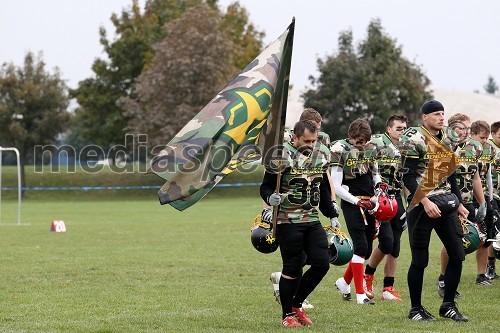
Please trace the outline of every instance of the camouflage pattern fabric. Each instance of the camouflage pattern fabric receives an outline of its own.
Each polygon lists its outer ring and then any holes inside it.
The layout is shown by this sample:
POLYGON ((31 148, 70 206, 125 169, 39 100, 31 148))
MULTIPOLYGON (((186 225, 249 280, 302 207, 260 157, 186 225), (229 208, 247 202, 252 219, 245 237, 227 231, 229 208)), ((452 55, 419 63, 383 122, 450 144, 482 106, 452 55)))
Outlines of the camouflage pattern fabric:
POLYGON ((402 149, 403 159, 410 158, 419 160, 417 168, 417 172, 418 176, 417 181, 419 185, 409 206, 410 210, 426 196, 430 197, 435 195, 451 193, 450 185, 447 181, 447 177, 453 173, 457 166, 457 157, 454 152, 459 139, 453 130, 446 128, 440 131, 440 140, 429 132, 426 128, 422 126, 408 128, 401 137, 401 141, 403 145, 404 149, 402 149))
POLYGON ((368 152, 367 155, 371 157, 377 165, 379 174, 380 174, 382 181, 393 187, 395 189, 399 191, 403 190, 402 175, 402 156, 400 151, 401 145, 395 146, 387 133, 383 134, 379 134, 373 135, 367 145, 370 149, 374 149, 372 153, 368 152))
POLYGON ((483 151, 483 147, 480 142, 468 137, 466 141, 458 145, 455 151, 457 158, 457 163, 459 164, 456 171, 456 176, 457 183, 462 195, 463 205, 468 204, 473 202, 473 181, 475 173, 478 171, 478 161, 483 151))
POLYGON ((496 145, 493 141, 494 140, 489 140, 489 142, 492 147, 494 152, 494 156, 493 161, 491 173, 492 173, 493 185, 493 195, 494 199, 499 200, 500 200, 500 147, 496 145))
POLYGON ((323 178, 323 174, 327 169, 329 165, 329 151, 327 147, 323 145, 316 145, 313 151, 310 155, 305 155, 297 151, 290 142, 284 143, 283 158, 283 171, 281 179, 280 191, 285 197, 280 206, 277 218, 277 224, 314 222, 319 221, 318 207, 320 199, 320 185, 323 178))
POLYGON ((149 171, 167 180, 158 193, 161 205, 168 203, 178 210, 182 210, 194 204, 210 191, 220 180, 243 164, 260 158, 262 150, 256 145, 261 144, 274 146, 281 143, 284 127, 287 93, 293 41, 294 21, 285 33, 269 46, 235 78, 190 121, 181 130, 153 160, 149 171))
POLYGON ((352 195, 360 197, 370 197, 374 195, 373 174, 377 172, 377 168, 376 163, 372 157, 376 148, 372 144, 367 144, 363 147, 358 147, 350 143, 348 139, 343 139, 337 141, 331 145, 330 151, 331 157, 331 165, 341 167, 343 170, 342 186, 348 190, 352 195))
MULTIPOLYGON (((483 145, 483 150, 482 154, 478 160, 478 169, 481 180, 482 187, 485 197, 488 197, 488 188, 486 178, 487 180, 487 173, 489 168, 493 165, 495 158, 495 152, 493 148, 488 142, 483 145)), ((493 175, 493 169, 492 172, 493 175)))
POLYGON ((360 176, 360 175, 364 175, 376 169, 373 164, 373 160, 370 155, 373 155, 373 147, 366 150, 370 152, 366 156, 364 151, 359 149, 348 141, 348 139, 341 139, 343 140, 338 140, 332 144, 330 149, 331 159, 331 166, 339 166, 343 168, 344 176, 343 180, 350 180, 360 176))

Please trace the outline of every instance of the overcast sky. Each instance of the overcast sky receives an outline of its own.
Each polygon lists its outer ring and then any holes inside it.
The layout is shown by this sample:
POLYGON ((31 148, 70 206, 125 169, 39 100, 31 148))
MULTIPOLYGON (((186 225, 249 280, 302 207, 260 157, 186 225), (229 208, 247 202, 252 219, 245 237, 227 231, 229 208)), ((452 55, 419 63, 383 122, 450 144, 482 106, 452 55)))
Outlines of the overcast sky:
MULTIPOLYGON (((418 1, 388 0, 240 0, 241 5, 249 11, 251 21, 266 34, 265 43, 270 43, 282 33, 295 15, 296 25, 291 74, 291 83, 297 88, 301 89, 309 84, 308 75, 317 75, 316 59, 337 52, 337 39, 341 30, 352 29, 355 42, 366 38, 366 30, 371 18, 380 18, 385 31, 402 46, 404 56, 422 66, 435 88, 444 88, 467 92, 478 90, 482 92, 488 76, 492 75, 500 84, 500 0, 471 1, 467 0, 422 0, 418 1)), ((91 66, 95 58, 105 56, 99 43, 98 28, 103 24, 111 35, 114 31, 109 18, 113 12, 119 13, 122 8, 130 6, 133 0, 0 0, 0 64, 8 61, 20 66, 27 51, 42 52, 48 69, 58 66, 70 87, 75 88, 80 81, 92 75, 91 66)), ((219 0, 219 4, 225 8, 232 0, 219 0)))

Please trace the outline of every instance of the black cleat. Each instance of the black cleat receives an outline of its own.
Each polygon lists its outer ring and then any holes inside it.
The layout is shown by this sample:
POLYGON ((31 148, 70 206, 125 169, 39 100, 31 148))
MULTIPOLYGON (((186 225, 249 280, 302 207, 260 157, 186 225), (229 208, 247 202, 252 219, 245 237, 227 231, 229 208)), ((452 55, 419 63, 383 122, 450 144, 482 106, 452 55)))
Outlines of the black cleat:
POLYGON ((476 284, 478 285, 493 286, 493 284, 488 277, 487 278, 485 274, 478 274, 476 280, 476 284))
POLYGON ((485 274, 488 279, 492 280, 500 278, 500 276, 496 274, 495 269, 495 267, 488 265, 487 266, 486 274, 485 274))
POLYGON ((375 305, 375 301, 374 300, 369 298, 364 298, 366 299, 363 299, 362 303, 357 302, 359 303, 357 304, 373 305, 375 305))
POLYGON ((465 316, 460 313, 457 308, 455 302, 444 302, 440 307, 439 312, 440 316, 445 318, 449 318, 457 322, 467 322, 469 319, 465 316))
POLYGON ((342 293, 342 299, 345 301, 351 301, 353 300, 351 294, 352 293, 342 293))
POLYGON ((415 307, 411 308, 408 317, 409 319, 417 321, 433 321, 436 319, 422 306, 418 307, 415 307))

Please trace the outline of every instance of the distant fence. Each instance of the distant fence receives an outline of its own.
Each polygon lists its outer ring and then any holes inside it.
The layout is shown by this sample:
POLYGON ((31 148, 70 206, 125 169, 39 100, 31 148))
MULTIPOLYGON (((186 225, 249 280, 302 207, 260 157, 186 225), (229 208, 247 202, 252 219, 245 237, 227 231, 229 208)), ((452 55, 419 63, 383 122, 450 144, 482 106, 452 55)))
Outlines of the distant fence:
MULTIPOLYGON (((126 190, 149 189, 158 189, 162 186, 85 186, 81 187, 22 187, 21 189, 24 191, 83 191, 106 190, 126 190)), ((262 183, 225 183, 216 185, 217 188, 228 187, 237 187, 256 186, 260 186, 262 183)), ((2 187, 0 190, 4 191, 17 191, 19 187, 2 187)))

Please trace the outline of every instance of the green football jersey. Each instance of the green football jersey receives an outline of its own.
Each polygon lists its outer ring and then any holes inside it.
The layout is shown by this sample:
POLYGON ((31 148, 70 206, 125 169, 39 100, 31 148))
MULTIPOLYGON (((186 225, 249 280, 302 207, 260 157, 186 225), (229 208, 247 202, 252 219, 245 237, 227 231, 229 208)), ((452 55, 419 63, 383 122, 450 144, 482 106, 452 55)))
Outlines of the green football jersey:
POLYGON ((492 167, 491 170, 493 182, 493 196, 496 200, 500 200, 500 147, 496 145, 493 141, 494 140, 489 140, 490 145, 493 147, 493 152, 494 150, 493 156, 494 156, 491 167, 492 167))
POLYGON ((314 222, 319 221, 318 209, 320 198, 320 185, 324 175, 329 165, 329 151, 327 147, 323 145, 317 146, 309 156, 303 154, 297 151, 290 142, 285 142, 284 147, 283 156, 284 170, 281 177, 280 192, 286 196, 280 206, 277 219, 277 224, 288 223, 295 223, 314 222))
POLYGON ((402 147, 401 152, 404 159, 410 158, 413 159, 418 159, 417 170, 417 181, 423 192, 429 197, 440 194, 447 194, 451 193, 451 188, 446 176, 450 172, 450 167, 454 162, 454 152, 456 145, 456 135, 446 128, 440 131, 438 136, 435 136, 422 126, 411 127, 406 130, 401 137, 402 147), (431 163, 432 168, 428 168, 431 163))
POLYGON ((367 145, 371 146, 375 149, 371 155, 378 168, 378 172, 383 182, 385 182, 399 191, 403 189, 402 178, 402 156, 400 150, 400 145, 396 146, 392 141, 387 133, 372 135, 371 139, 367 145))
POLYGON ((348 187, 351 194, 355 196, 373 196, 374 192, 373 187, 372 173, 376 168, 371 157, 370 157, 374 149, 360 150, 356 146, 351 144, 348 139, 344 139, 336 141, 332 144, 330 149, 331 155, 331 166, 340 166, 343 170, 343 179, 342 184, 348 187), (365 155, 368 151, 369 155, 365 155))
POLYGON ((455 151, 458 159, 458 165, 456 171, 456 178, 458 186, 461 192, 463 203, 466 204, 472 203, 473 197, 473 179, 475 174, 478 170, 478 160, 482 153, 483 147, 479 142, 469 137, 465 142, 458 145, 455 151))
POLYGON ((481 180, 483 191, 486 197, 488 196, 488 188, 486 178, 487 180, 487 174, 488 170, 493 163, 494 159, 494 151, 492 146, 488 143, 486 143, 483 147, 483 151, 478 161, 478 169, 481 180))

